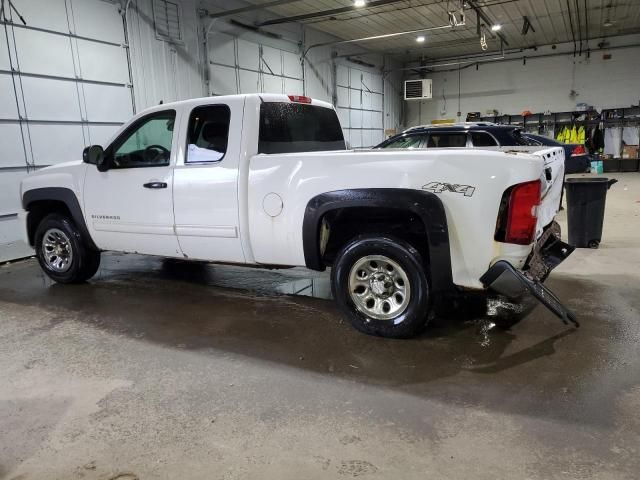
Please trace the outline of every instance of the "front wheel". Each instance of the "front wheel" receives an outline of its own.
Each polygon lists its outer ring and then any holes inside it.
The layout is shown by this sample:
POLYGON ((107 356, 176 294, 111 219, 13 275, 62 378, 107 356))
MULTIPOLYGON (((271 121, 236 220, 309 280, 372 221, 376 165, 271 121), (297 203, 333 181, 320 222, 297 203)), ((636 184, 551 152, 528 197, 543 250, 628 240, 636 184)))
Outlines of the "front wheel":
POLYGON ((36 230, 35 237, 35 246, 38 262, 45 273, 56 282, 63 283, 81 283, 92 277, 98 270, 100 262, 100 252, 90 249, 86 244, 79 231, 71 219, 63 215, 57 214, 50 214, 41 221, 36 230))
POLYGON ((349 243, 337 254, 332 271, 332 293, 341 310, 355 328, 364 333, 391 338, 405 338, 417 335, 426 325, 429 306, 429 289, 422 258, 417 250, 402 240, 390 237, 360 236, 349 243))

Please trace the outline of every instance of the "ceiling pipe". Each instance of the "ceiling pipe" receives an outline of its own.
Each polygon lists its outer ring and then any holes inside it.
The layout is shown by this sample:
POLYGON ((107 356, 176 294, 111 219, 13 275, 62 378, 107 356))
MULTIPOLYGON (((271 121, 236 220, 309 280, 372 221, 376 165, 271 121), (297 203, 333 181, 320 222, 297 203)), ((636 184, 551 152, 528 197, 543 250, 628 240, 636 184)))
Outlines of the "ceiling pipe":
POLYGON ((568 13, 571 32, 574 46, 574 50, 573 54, 575 57, 577 48, 573 23, 571 11, 570 0, 566 0, 567 9, 568 13))
POLYGON ((354 5, 343 7, 292 16, 273 19, 261 22, 257 22, 256 26, 260 27, 287 23, 298 22, 315 18, 341 14, 344 13, 358 12, 372 8, 388 5, 401 2, 406 0, 374 0, 366 3, 366 5, 361 7, 357 7, 354 5))
POLYGON ((207 16, 214 19, 219 18, 236 15, 248 12, 260 10, 282 5, 294 3, 301 1, 299 0, 274 0, 269 2, 242 7, 230 10, 226 10, 221 12, 211 13, 207 13, 203 16, 207 16))
MULTIPOLYGON (((437 67, 462 65, 463 64, 472 64, 495 63, 515 61, 521 61, 525 58, 529 61, 536 59, 571 55, 571 52, 558 52, 529 56, 522 55, 510 57, 506 56, 524 52, 520 49, 514 49, 510 51, 505 51, 500 57, 474 56, 463 57, 460 62, 457 61, 447 62, 447 59, 443 59, 444 63, 423 65, 386 70, 384 74, 397 71, 411 71, 436 68, 437 67)), ((636 48, 640 47, 640 43, 612 46, 598 49, 607 51, 614 50, 632 48, 636 48)))
POLYGON ((356 43, 374 40, 377 40, 412 34, 437 30, 454 28, 450 25, 444 25, 440 26, 399 32, 379 35, 346 40, 341 40, 314 44, 308 47, 303 53, 303 59, 311 49, 324 46, 332 46, 352 43, 356 43))

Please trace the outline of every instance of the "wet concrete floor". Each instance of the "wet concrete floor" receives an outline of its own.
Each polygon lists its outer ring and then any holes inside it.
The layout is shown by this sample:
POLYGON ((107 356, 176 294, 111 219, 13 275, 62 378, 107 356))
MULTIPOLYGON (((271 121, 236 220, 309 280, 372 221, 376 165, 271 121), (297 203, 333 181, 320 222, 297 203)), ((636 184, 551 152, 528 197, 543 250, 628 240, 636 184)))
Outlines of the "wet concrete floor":
POLYGON ((343 321, 331 301, 327 275, 299 269, 273 271, 194 263, 131 255, 105 254, 99 274, 86 285, 64 286, 50 283, 32 259, 0 267, 0 479, 248 479, 400 478, 549 479, 554 478, 637 479, 640 469, 640 175, 626 174, 609 193, 604 240, 599 250, 579 250, 553 273, 547 284, 578 314, 583 327, 570 329, 541 307, 526 312, 522 321, 507 331, 494 326, 495 316, 458 313, 449 319, 437 318, 421 337, 410 340, 388 340, 361 335, 343 321))

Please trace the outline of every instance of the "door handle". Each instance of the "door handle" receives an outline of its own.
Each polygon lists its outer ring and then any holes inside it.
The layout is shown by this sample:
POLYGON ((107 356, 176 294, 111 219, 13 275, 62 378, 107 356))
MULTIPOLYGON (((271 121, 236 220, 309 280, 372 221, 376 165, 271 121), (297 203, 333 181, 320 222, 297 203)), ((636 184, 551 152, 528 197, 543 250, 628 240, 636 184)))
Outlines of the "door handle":
POLYGON ((168 184, 164 182, 160 182, 154 181, 143 184, 144 189, 145 188, 156 189, 160 189, 167 188, 168 184))

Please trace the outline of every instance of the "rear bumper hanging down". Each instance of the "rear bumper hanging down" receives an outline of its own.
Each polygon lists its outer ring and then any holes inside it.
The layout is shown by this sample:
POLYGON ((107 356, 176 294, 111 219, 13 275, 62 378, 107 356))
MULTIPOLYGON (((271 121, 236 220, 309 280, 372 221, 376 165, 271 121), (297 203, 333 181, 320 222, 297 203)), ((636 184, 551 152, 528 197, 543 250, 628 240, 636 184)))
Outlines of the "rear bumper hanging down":
POLYGON ((525 267, 525 271, 521 272, 515 268, 507 261, 501 260, 492 265, 489 269, 480 279, 484 286, 493 290, 511 299, 517 300, 522 298, 526 293, 530 294, 562 320, 564 324, 572 324, 579 328, 579 324, 574 313, 562 304, 555 294, 542 283, 553 269, 569 256, 575 248, 560 240, 559 231, 559 226, 554 222, 541 236, 525 267))

